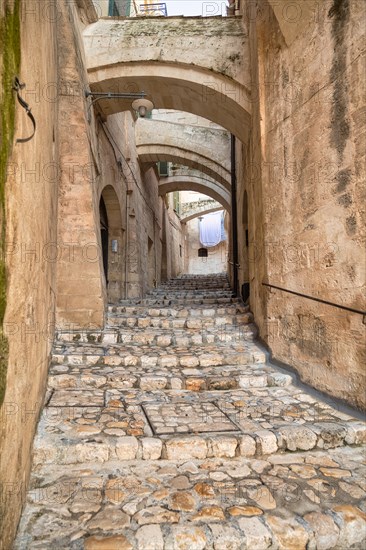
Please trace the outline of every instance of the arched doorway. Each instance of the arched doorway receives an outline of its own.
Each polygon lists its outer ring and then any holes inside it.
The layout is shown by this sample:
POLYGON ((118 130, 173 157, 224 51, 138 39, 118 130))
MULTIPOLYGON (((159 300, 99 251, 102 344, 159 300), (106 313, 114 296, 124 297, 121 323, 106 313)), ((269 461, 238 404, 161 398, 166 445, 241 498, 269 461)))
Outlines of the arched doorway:
POLYGON ((250 293, 249 278, 249 231, 248 208, 248 197, 246 189, 244 192, 242 212, 242 227, 244 240, 243 245, 242 256, 243 260, 242 265, 244 282, 243 282, 241 291, 242 297, 245 303, 249 298, 250 293))
POLYGON ((101 196, 100 201, 99 208, 100 222, 101 240, 102 248, 103 266, 106 284, 108 288, 108 262, 109 240, 109 228, 107 211, 103 196, 101 196))
POLYGON ((100 226, 103 267, 108 298, 109 302, 113 302, 117 301, 123 297, 125 276, 125 264, 124 260, 125 238, 125 227, 123 226, 120 202, 115 190, 111 185, 107 185, 102 191, 99 204, 100 226))

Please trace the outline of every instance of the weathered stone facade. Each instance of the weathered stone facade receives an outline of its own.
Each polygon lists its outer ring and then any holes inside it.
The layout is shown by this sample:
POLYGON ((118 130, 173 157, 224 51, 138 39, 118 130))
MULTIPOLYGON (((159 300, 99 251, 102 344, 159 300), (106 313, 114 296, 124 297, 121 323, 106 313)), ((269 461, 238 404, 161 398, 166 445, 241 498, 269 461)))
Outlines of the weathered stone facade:
POLYGON ((253 48, 252 79, 259 92, 253 107, 253 128, 250 148, 238 146, 239 191, 239 219, 245 220, 240 234, 241 265, 249 265, 249 272, 241 275, 240 280, 251 284, 251 303, 263 338, 271 348, 274 357, 296 369, 305 382, 365 409, 364 376, 363 372, 365 331, 363 315, 261 286, 264 282, 305 295, 362 311, 366 308, 363 291, 365 282, 364 259, 364 197, 365 151, 361 144, 365 102, 361 91, 364 78, 363 29, 359 22, 365 17, 365 3, 356 1, 314 3, 298 1, 294 22, 278 21, 269 4, 263 2, 261 15, 250 17, 251 44, 253 48), (245 231, 249 226, 249 247, 245 242, 245 231), (311 3, 313 8, 310 14, 307 9, 311 3), (244 206, 244 191, 248 206, 244 206))

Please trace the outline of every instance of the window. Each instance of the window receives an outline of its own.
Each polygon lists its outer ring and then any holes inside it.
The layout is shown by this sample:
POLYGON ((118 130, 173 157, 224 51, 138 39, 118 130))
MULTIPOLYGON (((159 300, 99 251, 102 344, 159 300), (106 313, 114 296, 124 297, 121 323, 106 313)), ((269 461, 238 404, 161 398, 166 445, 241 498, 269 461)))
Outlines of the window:
POLYGON ((200 248, 198 251, 198 257, 202 257, 207 258, 208 256, 208 252, 207 248, 200 248))
POLYGON ((109 0, 109 4, 108 15, 112 17, 125 16, 130 16, 130 0, 109 0))
POLYGON ((169 171, 168 162, 164 161, 160 161, 156 164, 158 165, 159 176, 162 177, 168 177, 169 175, 169 171))

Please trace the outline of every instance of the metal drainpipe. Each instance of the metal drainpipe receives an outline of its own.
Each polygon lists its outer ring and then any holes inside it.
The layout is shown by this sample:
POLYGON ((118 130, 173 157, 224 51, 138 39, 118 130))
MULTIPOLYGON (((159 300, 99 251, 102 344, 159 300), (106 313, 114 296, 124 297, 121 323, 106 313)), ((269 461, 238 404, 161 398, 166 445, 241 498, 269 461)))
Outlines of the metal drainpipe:
POLYGON ((128 272, 129 274, 128 266, 130 253, 129 248, 129 213, 130 203, 129 199, 131 192, 128 188, 128 186, 127 185, 126 194, 126 228, 125 251, 126 251, 125 258, 125 299, 128 299, 128 272))
POLYGON ((236 296, 238 295, 238 249, 237 226, 237 214, 236 191, 236 150, 235 146, 236 142, 235 136, 231 133, 231 208, 232 230, 232 249, 233 257, 232 255, 233 265, 233 289, 236 296))

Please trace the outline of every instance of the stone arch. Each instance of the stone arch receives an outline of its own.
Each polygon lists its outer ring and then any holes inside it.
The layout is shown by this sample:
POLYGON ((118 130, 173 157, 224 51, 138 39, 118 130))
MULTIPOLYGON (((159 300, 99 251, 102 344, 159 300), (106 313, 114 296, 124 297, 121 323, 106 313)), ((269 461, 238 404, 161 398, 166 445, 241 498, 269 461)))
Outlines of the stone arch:
POLYGON ((214 161, 195 152, 182 149, 171 145, 155 144, 150 144, 142 145, 137 145, 137 150, 139 158, 142 163, 155 163, 161 161, 170 162, 188 167, 201 172, 209 177, 214 179, 221 184, 228 190, 230 189, 230 172, 214 161))
MULTIPOLYGON (((108 300, 112 302, 119 300, 123 297, 124 272, 122 259, 125 245, 125 232, 123 228, 122 221, 121 206, 117 195, 112 185, 107 185, 101 190, 100 197, 100 204, 104 204, 108 222, 107 261, 107 270, 108 275, 106 278, 108 300)), ((103 256, 105 259, 105 251, 103 251, 103 256)), ((102 239, 102 250, 103 248, 103 237, 102 239)))
MULTIPOLYGON (((250 50, 245 20, 240 17, 228 18, 181 18, 119 19, 101 19, 84 30, 83 35, 90 86, 93 91, 110 92, 145 91, 157 108, 181 110, 209 119, 236 135, 243 143, 247 143, 250 128, 251 96, 250 50)), ((130 109, 130 102, 106 100, 99 103, 106 115, 130 109)))
MULTIPOLYGON (((89 78, 91 91, 110 92, 135 91, 144 90, 152 101, 156 109, 171 109, 188 112, 205 118, 223 127, 240 139, 243 143, 247 143, 250 130, 250 102, 246 89, 224 76, 207 71, 189 67, 153 62, 144 62, 136 64, 121 64, 100 68, 89 68, 89 78)), ((99 100, 99 105, 106 116, 130 109, 132 104, 126 100, 99 100)))
POLYGON ((183 124, 164 120, 155 120, 155 112, 152 119, 138 119, 135 125, 135 132, 137 149, 141 162, 149 162, 166 161, 181 165, 185 165, 200 171, 222 183, 230 190, 231 181, 231 146, 229 133, 223 129, 207 127, 189 123, 189 119, 196 120, 194 116, 188 113, 188 123, 183 124))
POLYGON ((231 211, 231 196, 228 190, 223 187, 222 185, 215 181, 193 176, 188 178, 184 176, 167 177, 160 180, 158 189, 159 191, 159 195, 162 196, 168 193, 176 191, 195 191, 206 195, 212 198, 218 202, 229 212, 231 211))
POLYGON ((207 214, 213 213, 222 210, 223 206, 218 206, 220 207, 215 207, 206 209, 204 210, 198 211, 190 215, 183 218, 181 218, 181 223, 186 223, 196 218, 201 216, 205 216, 207 214))

